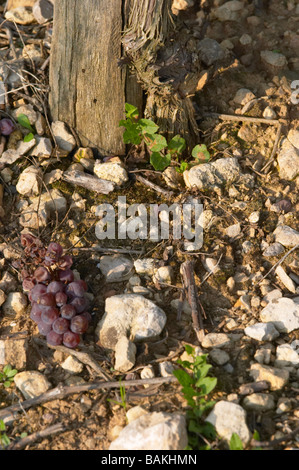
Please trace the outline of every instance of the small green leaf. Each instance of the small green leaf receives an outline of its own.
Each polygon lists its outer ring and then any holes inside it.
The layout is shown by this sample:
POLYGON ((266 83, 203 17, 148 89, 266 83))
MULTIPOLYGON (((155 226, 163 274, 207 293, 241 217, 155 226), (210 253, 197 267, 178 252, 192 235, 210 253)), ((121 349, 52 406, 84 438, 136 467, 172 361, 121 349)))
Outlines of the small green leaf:
POLYGON ((199 162, 200 162, 204 163, 209 161, 211 157, 211 156, 207 149, 206 145, 202 144, 201 145, 197 145, 193 148, 192 152, 192 156, 199 162))
POLYGON ((185 347, 185 351, 188 353, 186 354, 193 355, 195 354, 195 349, 190 345, 186 344, 185 347))
POLYGON ((0 423, 0 431, 5 431, 6 427, 4 422, 1 418, 0 423))
POLYGON ((28 118, 25 114, 19 114, 19 117, 18 115, 17 120, 18 122, 21 126, 26 128, 32 132, 34 132, 34 130, 30 123, 29 119, 28 118))
POLYGON ((153 152, 151 153, 150 162, 155 169, 155 170, 159 171, 163 171, 165 168, 169 166, 171 162, 171 158, 168 157, 168 155, 164 156, 161 153, 157 152, 153 152))
POLYGON ((253 435, 253 439, 257 441, 260 441, 260 435, 258 431, 256 430, 254 430, 253 435))
POLYGON ((5 375, 9 375, 7 374, 11 371, 12 367, 9 363, 8 365, 7 365, 3 368, 3 372, 5 375))
POLYGON ((5 381, 3 385, 4 385, 5 388, 7 388, 11 386, 11 381, 5 381))
POLYGON ((217 383, 217 378, 211 377, 206 377, 202 379, 201 379, 196 382, 196 386, 201 388, 202 394, 206 395, 208 394, 216 387, 217 383))
MULTIPOLYGON (((159 128, 159 126, 157 125, 152 121, 148 119, 141 119, 138 121, 138 125, 140 129, 143 134, 155 134, 159 128)), ((166 144, 167 146, 167 143, 166 144)))
POLYGON ((33 133, 28 133, 24 138, 24 142, 30 142, 33 138, 34 140, 34 136, 33 133))
POLYGON ((139 113, 138 108, 133 105, 129 104, 130 103, 125 103, 125 111, 126 117, 131 119, 138 118, 139 113))
POLYGON ((158 134, 145 134, 145 140, 149 148, 152 152, 159 152, 164 149, 167 145, 167 143, 166 139, 162 136, 158 134))
POLYGON ((192 377, 185 371, 181 369, 177 369, 173 371, 173 373, 178 380, 181 385, 185 387, 188 386, 193 383, 192 377))
POLYGON ((173 137, 168 144, 168 149, 170 153, 172 153, 181 154, 186 147, 186 143, 185 139, 180 136, 181 135, 177 135, 173 137))
POLYGON ((231 451, 232 450, 244 450, 242 441, 238 435, 239 434, 233 433, 231 437, 229 445, 231 451))
POLYGON ((18 372, 18 370, 17 369, 13 369, 11 370, 6 374, 8 378, 13 378, 18 372))
POLYGON ((186 161, 182 161, 184 162, 181 162, 180 167, 175 167, 175 169, 178 173, 182 173, 187 170, 188 170, 189 166, 189 165, 186 161))
POLYGON ((201 434, 208 438, 209 439, 215 439, 217 434, 215 428, 210 422, 205 422, 202 424, 197 423, 195 420, 191 420, 188 427, 188 430, 197 434, 201 434))
POLYGON ((208 364, 201 365, 200 367, 197 367, 198 365, 195 360, 194 364, 196 372, 196 378, 199 379, 203 379, 207 375, 209 371, 212 366, 208 364))
POLYGON ((10 440, 6 434, 3 434, 1 437, 1 441, 4 446, 8 446, 10 444, 10 440))

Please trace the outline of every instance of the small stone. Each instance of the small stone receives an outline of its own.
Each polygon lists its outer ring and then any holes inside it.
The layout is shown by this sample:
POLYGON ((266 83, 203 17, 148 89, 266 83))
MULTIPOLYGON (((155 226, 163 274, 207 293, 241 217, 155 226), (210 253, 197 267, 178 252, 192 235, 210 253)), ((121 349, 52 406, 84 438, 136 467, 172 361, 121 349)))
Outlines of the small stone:
POLYGON ((42 24, 52 19, 53 15, 53 5, 50 1, 44 0, 37 0, 34 5, 32 9, 33 14, 36 20, 39 24, 42 24))
POLYGON ((6 9, 9 10, 14 9, 21 6, 24 7, 30 7, 32 8, 36 0, 7 0, 6 9))
POLYGON ((250 311, 251 309, 251 300, 250 296, 245 294, 246 295, 241 295, 238 301, 237 300, 237 305, 241 307, 242 309, 250 311))
POLYGON ((36 168, 35 166, 31 165, 24 170, 21 174, 18 182, 16 186, 17 191, 24 196, 38 195, 40 191, 42 183, 42 172, 40 168, 36 168))
POLYGON ((8 149, 2 153, 0 160, 1 164, 11 164, 18 160, 20 157, 21 156, 16 150, 12 149, 8 149))
POLYGON ((188 444, 188 440, 185 419, 182 415, 159 412, 153 412, 144 414, 127 425, 120 433, 118 437, 110 445, 109 450, 184 450, 188 444))
POLYGON ((3 290, 1 288, 0 290, 0 306, 2 306, 5 301, 7 297, 7 296, 3 290))
POLYGON ((249 395, 253 393, 258 393, 262 391, 270 389, 269 388, 269 383, 266 381, 258 381, 256 382, 242 384, 239 389, 239 394, 242 395, 249 395))
POLYGON ((1 176, 5 183, 10 183, 12 180, 13 175, 13 171, 9 168, 5 168, 0 172, 1 174, 1 176))
POLYGON ((299 129, 291 129, 288 133, 287 139, 288 137, 288 139, 292 144, 295 148, 299 150, 299 129))
POLYGON ((283 389, 286 384, 288 383, 289 379, 289 371, 265 365, 257 364, 253 364, 250 369, 250 374, 252 378, 256 381, 262 381, 264 380, 270 383, 270 388, 272 391, 279 390, 283 389))
POLYGON ((154 259, 150 258, 145 258, 143 259, 139 259, 135 261, 134 262, 134 267, 136 272, 141 275, 145 275, 152 276, 154 273, 156 263, 154 259))
POLYGON ((283 397, 282 397, 278 399, 276 413, 279 414, 290 412, 292 409, 292 402, 289 398, 283 397))
POLYGON ((32 156, 41 157, 49 157, 51 154, 53 149, 52 144, 50 139, 45 137, 35 136, 37 145, 32 149, 31 154, 32 156))
POLYGON ((65 384, 68 386, 72 386, 79 385, 86 383, 84 379, 82 377, 74 375, 72 375, 65 380, 65 384))
POLYGON ((55 169, 50 172, 45 174, 44 177, 44 183, 47 185, 53 184, 55 181, 59 181, 62 177, 63 173, 63 171, 59 169, 55 169))
POLYGON ((241 174, 241 169, 236 158, 226 157, 228 158, 220 158, 210 164, 208 163, 193 166, 190 170, 186 170, 183 174, 186 186, 189 188, 195 187, 200 190, 207 189, 215 189, 226 183, 231 183, 239 179, 241 174))
POLYGON ((94 166, 94 171, 95 175, 102 179, 114 182, 116 185, 120 186, 128 181, 128 175, 126 171, 121 164, 112 162, 96 162, 94 166))
POLYGON ((263 348, 257 349, 254 355, 254 360, 260 364, 270 364, 271 360, 271 348, 267 348, 265 347, 263 348))
POLYGON ((60 121, 54 121, 51 125, 52 132, 56 142, 59 148, 66 152, 70 152, 75 148, 76 144, 76 142, 73 136, 67 128, 67 126, 64 122, 60 121))
POLYGON ((232 225, 226 228, 225 231, 226 235, 230 238, 236 238, 241 232, 241 228, 240 223, 239 223, 232 225))
POLYGON ((40 196, 36 197, 30 199, 31 204, 27 207, 25 207, 23 212, 19 219, 20 224, 24 227, 37 229, 42 226, 46 226, 48 222, 52 215, 56 216, 57 213, 60 216, 64 216, 67 209, 67 202, 64 196, 56 189, 49 190, 40 196))
POLYGON ((94 172, 94 168, 95 162, 93 155, 93 152, 91 148, 79 148, 73 157, 74 161, 80 163, 84 169, 91 172, 91 173, 94 172))
POLYGON ((269 106, 268 106, 264 109, 263 114, 263 118, 268 119, 269 119, 273 120, 277 118, 277 116, 274 110, 269 106))
POLYGON ((260 297, 256 296, 253 296, 251 299, 251 307, 254 308, 258 308, 260 305, 261 301, 260 297))
POLYGON ((68 372, 72 374, 80 374, 83 370, 83 365, 79 360, 74 357, 70 355, 70 356, 67 357, 61 365, 62 368, 68 372))
POLYGON ((268 257, 274 257, 278 256, 283 253, 285 252, 284 248, 281 243, 275 242, 267 247, 263 252, 263 256, 268 257))
POLYGON ((285 56, 283 54, 274 52, 269 50, 265 50, 260 52, 260 54, 262 61, 268 65, 269 65, 276 68, 283 68, 287 66, 287 60, 285 56))
POLYGON ((203 257, 202 262, 203 265, 207 272, 211 273, 215 273, 214 274, 220 271, 217 260, 213 258, 207 257, 203 257))
POLYGON ((229 354, 224 351, 220 349, 216 348, 215 348, 211 350, 209 354, 209 358, 218 365, 221 365, 219 366, 226 364, 230 359, 229 354))
POLYGON ((253 393, 253 394, 246 397, 244 399, 242 404, 247 410, 256 411, 258 412, 267 411, 271 410, 275 408, 275 402, 273 396, 269 394, 263 393, 253 393))
POLYGON ((28 25, 35 22, 35 18, 32 12, 32 9, 27 7, 20 6, 6 12, 4 16, 8 20, 16 23, 22 25, 28 25))
POLYGON ((232 318, 230 319, 225 323, 225 327, 230 331, 236 329, 238 326, 238 322, 237 322, 232 318))
POLYGON ((157 269, 156 268, 153 278, 153 280, 159 282, 157 283, 166 284, 170 284, 172 283, 173 275, 173 270, 171 266, 163 266, 157 269))
POLYGON ((126 337, 122 336, 117 342, 115 346, 115 363, 114 368, 118 371, 122 372, 126 372, 130 370, 135 364, 136 352, 137 349, 135 344, 126 337))
POLYGON ((256 98, 256 97, 251 91, 251 90, 244 88, 240 88, 236 93, 233 99, 233 100, 236 104, 244 106, 246 104, 250 101, 256 98))
POLYGON ((278 337, 279 337, 280 334, 272 323, 256 323, 252 325, 247 327, 246 327, 244 331, 246 335, 250 337, 259 341, 271 341, 278 337))
POLYGON ((245 124, 243 124, 240 128, 237 134, 237 136, 241 139, 246 142, 254 142, 256 139, 256 135, 254 131, 249 125, 245 124))
POLYGON ((278 154, 277 159, 279 174, 280 178, 287 180, 294 180, 299 173, 299 150, 294 147, 294 146, 290 144, 288 145, 283 145, 278 154))
POLYGON ((126 257, 121 255, 116 254, 114 255, 105 255, 100 258, 100 262, 97 266, 105 277, 106 282, 121 282, 125 280, 129 279, 132 274, 133 267, 133 263, 130 259, 126 257))
POLYGON ((299 304, 292 299, 283 297, 272 301, 261 311, 260 316, 262 322, 271 322, 279 332, 284 333, 289 333, 294 330, 299 329, 299 304))
POLYGON ((145 409, 140 406, 135 406, 131 408, 126 412, 127 421, 128 423, 129 424, 140 417, 148 413, 145 409))
POLYGON ((9 364, 18 370, 21 370, 26 368, 27 363, 28 339, 11 338, 6 340, 0 340, 0 364, 4 365, 9 364))
POLYGON ((118 438, 118 437, 123 429, 123 426, 119 425, 114 425, 112 429, 107 432, 109 433, 108 435, 109 439, 113 441, 118 438))
POLYGON ((275 273, 283 284, 290 292, 295 293, 296 293, 296 285, 292 279, 290 278, 282 267, 283 266, 278 266, 275 271, 275 273))
POLYGON ((141 280, 139 276, 135 275, 134 275, 130 277, 128 283, 129 281, 129 285, 133 287, 136 286, 140 286, 141 284, 141 280))
POLYGON ((278 225, 274 232, 273 232, 275 237, 275 241, 281 243, 283 246, 288 247, 293 247, 299 244, 299 232, 292 228, 286 225, 278 225))
POLYGON ((166 322, 166 316, 163 310, 158 307, 151 301, 143 296, 135 294, 122 294, 112 296, 106 299, 105 304, 105 313, 96 328, 96 333, 99 337, 101 345, 109 349, 114 349, 119 338, 123 336, 128 336, 131 341, 143 341, 149 338, 158 336, 162 331, 166 322))
POLYGON ((245 33, 245 34, 242 35, 239 39, 240 44, 245 46, 246 45, 250 45, 252 43, 252 39, 251 36, 245 33))
POLYGON ((183 178, 181 173, 180 173, 173 167, 168 166, 163 172, 162 175, 166 183, 169 187, 173 189, 177 189, 183 182, 183 178))
POLYGON ((37 112, 37 118, 35 122, 35 127, 37 134, 37 135, 42 136, 46 133, 47 128, 47 124, 46 120, 43 115, 39 112, 37 112))
POLYGON ((210 66, 224 57, 224 53, 223 50, 217 41, 213 39, 207 38, 203 39, 198 42, 198 52, 199 58, 206 66, 210 66))
POLYGON ((162 377, 173 376, 174 367, 172 363, 168 361, 164 361, 160 363, 159 364, 159 370, 162 377))
POLYGON ((299 356, 298 352, 293 349, 291 345, 287 344, 283 344, 278 346, 277 345, 276 354, 275 366, 281 368, 292 366, 299 367, 299 356))
POLYGON ((23 140, 18 143, 16 151, 21 156, 25 155, 36 145, 36 141, 35 138, 32 138, 31 140, 27 142, 23 141, 23 140))
POLYGON ((0 283, 0 289, 5 292, 6 295, 10 293, 12 293, 17 289, 18 285, 17 281, 16 280, 12 275, 12 274, 7 271, 5 271, 2 276, 0 283))
POLYGON ((153 295, 151 290, 143 286, 133 286, 132 288, 132 292, 136 294, 138 294, 150 297, 151 299, 152 295, 153 295))
POLYGON ((51 388, 51 384, 49 382, 44 376, 43 374, 37 371, 25 371, 16 374, 14 378, 14 382, 16 386, 22 393, 25 399, 33 398, 40 395, 44 393, 51 388))
POLYGON ((251 434, 247 426, 246 421, 246 413, 241 406, 235 403, 222 400, 218 401, 213 409, 206 419, 206 421, 214 425, 218 435, 229 443, 233 433, 237 434, 245 446, 247 445, 251 438, 251 434))
POLYGON ((194 0, 173 0, 171 8, 172 8, 172 13, 176 15, 180 12, 179 11, 185 10, 194 5, 194 0))
POLYGON ((249 215, 248 219, 250 223, 254 224, 258 223, 258 222, 260 218, 260 211, 255 211, 253 212, 249 215))
POLYGON ((232 291, 235 287, 236 282, 234 278, 232 276, 228 278, 226 283, 228 288, 232 291))
POLYGON ((266 293, 263 298, 263 302, 269 303, 269 302, 273 301, 282 297, 282 293, 279 289, 275 289, 266 293))
POLYGON ((220 44, 220 45, 223 49, 227 49, 230 50, 234 49, 234 45, 233 42, 228 39, 224 39, 220 44))
POLYGON ((218 347, 219 348, 224 347, 230 344, 231 340, 227 334, 223 333, 207 333, 209 334, 205 335, 201 344, 203 348, 214 348, 218 347))
POLYGON ((244 3, 240 1, 235 0, 231 0, 226 2, 222 5, 215 9, 214 14, 217 19, 222 22, 229 21, 238 21, 240 20, 240 16, 245 13, 246 15, 246 10, 244 7, 244 3))
POLYGON ((12 292, 7 295, 7 298, 5 302, 2 306, 2 309, 5 315, 24 315, 26 312, 27 307, 28 303, 27 297, 25 294, 17 292, 12 292))
POLYGON ((153 366, 150 365, 145 367, 141 370, 140 375, 141 379, 148 379, 156 377, 154 371, 153 366))

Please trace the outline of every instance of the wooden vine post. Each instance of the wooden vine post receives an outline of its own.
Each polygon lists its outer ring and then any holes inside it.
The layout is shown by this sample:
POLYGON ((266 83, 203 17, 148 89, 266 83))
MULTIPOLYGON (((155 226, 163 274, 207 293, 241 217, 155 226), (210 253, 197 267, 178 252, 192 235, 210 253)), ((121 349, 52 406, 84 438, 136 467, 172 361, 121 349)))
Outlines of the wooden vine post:
POLYGON ((65 122, 75 130, 83 146, 89 146, 97 150, 100 155, 125 155, 125 147, 122 139, 123 129, 118 125, 120 120, 124 118, 124 108, 125 102, 135 105, 145 116, 154 120, 160 127, 160 131, 171 136, 179 134, 192 144, 198 143, 198 133, 192 104, 190 98, 198 88, 199 79, 202 75, 199 63, 193 63, 195 42, 181 33, 171 12, 172 0, 89 0, 85 3, 81 0, 60 0, 55 3, 53 34, 50 68, 50 97, 49 101, 51 118, 65 122))

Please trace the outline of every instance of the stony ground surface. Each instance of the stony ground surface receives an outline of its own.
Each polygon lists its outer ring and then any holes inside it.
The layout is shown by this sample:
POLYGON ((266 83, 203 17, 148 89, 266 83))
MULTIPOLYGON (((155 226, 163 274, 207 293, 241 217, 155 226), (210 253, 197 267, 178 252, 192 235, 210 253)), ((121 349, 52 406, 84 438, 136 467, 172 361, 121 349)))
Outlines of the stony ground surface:
POLYGON ((22 409, 13 419, 6 419, 6 432, 13 446, 18 444, 29 450, 101 450, 151 442, 151 426, 169 426, 173 449, 186 446, 185 414, 187 406, 177 382, 166 383, 188 343, 198 348, 196 352, 207 354, 212 376, 217 377, 217 385, 211 397, 218 402, 209 419, 216 427, 219 438, 209 444, 213 449, 224 448, 232 432, 237 432, 247 446, 255 430, 268 449, 297 449, 299 378, 299 276, 298 243, 299 108, 292 83, 299 79, 298 46, 299 4, 294 0, 265 2, 225 1, 201 2, 208 9, 205 23, 197 1, 174 1, 193 37, 200 38, 202 29, 210 40, 205 46, 202 61, 215 69, 208 83, 194 98, 202 140, 213 157, 208 164, 193 167, 178 180, 177 173, 167 169, 162 176, 152 172, 148 162, 138 162, 138 168, 148 171, 139 174, 167 190, 162 194, 127 175, 136 162, 124 161, 96 162, 88 149, 78 149, 76 139, 62 124, 49 122, 46 110, 48 71, 52 25, 51 2, 13 1, 0 5, 1 18, 9 20, 0 29, 1 119, 26 114, 34 130, 35 138, 26 143, 22 140, 30 130, 19 125, 9 137, 1 136, 1 196, 0 365, 12 364, 19 372, 8 389, 0 383, 0 415, 8 407, 59 386, 87 385, 102 379, 110 381, 161 378, 160 383, 131 387, 126 392, 125 406, 121 406, 120 388, 73 393, 22 409), (77 275, 86 280, 92 305, 92 323, 79 347, 74 352, 62 347, 50 348, 29 317, 30 312, 18 273, 11 263, 21 256, 20 232, 30 230, 45 242, 58 241, 74 258, 77 275), (97 205, 108 202, 116 205, 118 196, 125 195, 128 203, 167 203, 170 190, 172 202, 186 202, 192 197, 204 205, 204 243, 200 248, 173 240, 141 241, 97 240, 95 227, 99 219, 97 205), (189 304, 181 298, 182 287, 181 264, 187 260, 194 261, 194 273, 204 317, 205 336, 200 345, 193 328, 189 304), (72 168, 117 183, 114 191, 105 196, 65 182, 65 173, 72 168), (149 317, 151 321, 142 341, 136 341, 141 324, 142 328, 149 317), (131 427, 125 429, 125 444, 120 431, 129 423, 131 427), (219 57, 227 64, 218 68, 219 57), (16 12, 14 7, 27 7, 16 12))

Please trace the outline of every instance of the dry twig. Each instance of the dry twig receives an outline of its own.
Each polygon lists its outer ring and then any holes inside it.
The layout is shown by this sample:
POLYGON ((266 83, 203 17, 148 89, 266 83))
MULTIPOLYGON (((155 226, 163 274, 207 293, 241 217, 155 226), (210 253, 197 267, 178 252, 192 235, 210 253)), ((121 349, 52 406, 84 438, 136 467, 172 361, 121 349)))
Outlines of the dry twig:
POLYGON ((191 309, 191 313, 192 317, 193 327, 196 333, 198 341, 201 343, 205 335, 204 330, 202 317, 201 312, 201 305, 199 301, 198 296, 197 289, 194 277, 193 262, 191 261, 185 261, 181 266, 181 273, 183 280, 184 287, 187 292, 187 296, 191 309))
MULTIPOLYGON (((30 408, 53 400, 62 399, 70 395, 93 390, 108 390, 120 387, 120 381, 112 381, 110 382, 95 382, 72 386, 65 386, 61 384, 54 388, 38 396, 23 401, 10 406, 4 409, 0 410, 0 419, 5 423, 9 423, 15 420, 19 412, 30 408)), ((173 376, 168 376, 166 377, 161 377, 139 380, 129 380, 121 381, 121 386, 126 388, 146 385, 167 384, 178 380, 173 376)))

